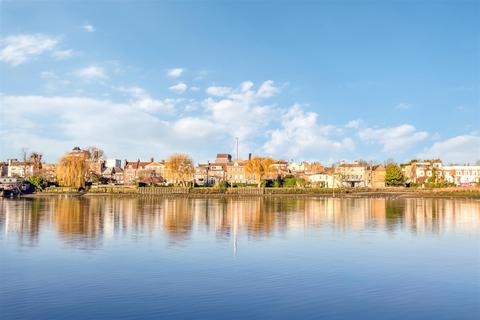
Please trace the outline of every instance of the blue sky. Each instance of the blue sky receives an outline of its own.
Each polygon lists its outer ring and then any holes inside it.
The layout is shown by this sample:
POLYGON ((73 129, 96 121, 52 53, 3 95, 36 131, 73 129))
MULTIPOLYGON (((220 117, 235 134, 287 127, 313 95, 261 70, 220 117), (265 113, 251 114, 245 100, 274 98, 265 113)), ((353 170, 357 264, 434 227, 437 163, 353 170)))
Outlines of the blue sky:
POLYGON ((55 161, 66 151, 77 145, 84 147, 95 145, 103 148, 110 158, 165 158, 173 152, 189 152, 197 162, 213 159, 216 152, 233 152, 234 138, 240 137, 240 157, 252 153, 290 160, 317 160, 327 163, 340 160, 363 159, 381 161, 391 158, 401 162, 412 158, 442 157, 446 162, 472 162, 480 158, 480 1, 405 1, 275 2, 215 1, 185 2, 121 1, 115 2, 1 1, 0 82, 0 158, 20 157, 22 148, 43 152, 47 161, 55 161))

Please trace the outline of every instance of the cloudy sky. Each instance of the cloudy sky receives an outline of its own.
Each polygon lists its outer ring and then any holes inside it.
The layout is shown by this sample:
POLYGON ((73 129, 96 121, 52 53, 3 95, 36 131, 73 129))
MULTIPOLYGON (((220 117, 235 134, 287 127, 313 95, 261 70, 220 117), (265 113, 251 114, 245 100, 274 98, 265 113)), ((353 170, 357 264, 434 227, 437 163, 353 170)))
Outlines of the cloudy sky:
POLYGON ((300 3, 296 2, 233 2, 228 5, 219 1, 168 3, 133 1, 112 2, 0 1, 0 158, 20 158, 22 148, 42 152, 48 161, 54 161, 74 146, 86 147, 93 145, 103 148, 108 156, 123 159, 165 158, 172 152, 189 152, 197 162, 213 159, 216 152, 234 152, 234 138, 239 137, 241 158, 251 153, 298 161, 319 160, 327 164, 339 160, 363 159, 381 161, 391 158, 402 161, 412 158, 442 157, 446 162, 472 162, 480 158, 480 2, 444 1, 373 1, 300 3))

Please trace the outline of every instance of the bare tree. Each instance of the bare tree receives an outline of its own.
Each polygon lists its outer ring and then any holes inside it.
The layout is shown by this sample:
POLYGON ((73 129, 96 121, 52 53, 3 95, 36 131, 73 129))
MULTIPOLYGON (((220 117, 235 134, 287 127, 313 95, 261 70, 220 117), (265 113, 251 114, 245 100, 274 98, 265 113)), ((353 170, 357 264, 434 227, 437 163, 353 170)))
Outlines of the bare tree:
POLYGON ((94 146, 91 146, 86 149, 88 152, 88 160, 93 161, 91 162, 96 162, 104 159, 105 155, 103 150, 99 148, 94 146))
POLYGON ((37 152, 31 152, 29 156, 29 161, 32 162, 33 166, 33 173, 34 175, 38 175, 40 172, 42 168, 42 160, 43 156, 41 153, 37 152))

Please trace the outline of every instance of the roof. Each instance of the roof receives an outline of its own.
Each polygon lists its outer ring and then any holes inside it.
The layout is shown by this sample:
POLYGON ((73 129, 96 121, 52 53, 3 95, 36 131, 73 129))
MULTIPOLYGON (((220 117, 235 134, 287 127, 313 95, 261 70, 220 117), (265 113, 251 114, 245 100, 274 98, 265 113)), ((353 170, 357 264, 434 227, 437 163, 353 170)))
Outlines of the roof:
POLYGON ((216 157, 217 158, 230 158, 231 156, 230 154, 224 153, 218 153, 216 157))
POLYGON ((365 167, 365 165, 357 164, 341 163, 343 164, 341 164, 337 167, 343 167, 347 168, 350 167, 348 168, 359 167, 365 167))
POLYGON ((155 162, 150 162, 145 166, 165 166, 165 162, 163 160, 162 162, 158 161, 153 161, 155 162))
POLYGON ((26 162, 14 161, 16 162, 12 162, 11 161, 10 166, 29 166, 33 165, 33 162, 26 162))
POLYGON ((106 168, 102 173, 103 174, 110 174, 121 173, 124 171, 119 167, 108 167, 110 168, 106 168))
POLYGON ((145 167, 147 165, 151 163, 152 162, 148 162, 134 161, 132 162, 126 161, 125 166, 126 169, 129 166, 134 169, 137 169, 141 167, 145 167))

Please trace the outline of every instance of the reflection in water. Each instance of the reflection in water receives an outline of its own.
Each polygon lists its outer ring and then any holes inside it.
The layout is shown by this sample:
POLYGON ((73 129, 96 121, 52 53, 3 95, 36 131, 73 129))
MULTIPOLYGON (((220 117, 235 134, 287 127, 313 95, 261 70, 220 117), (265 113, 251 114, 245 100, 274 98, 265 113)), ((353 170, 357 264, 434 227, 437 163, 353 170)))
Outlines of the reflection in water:
POLYGON ((285 198, 244 198, 198 199, 184 198, 89 197, 85 198, 41 198, 29 200, 1 200, 0 226, 3 231, 0 238, 17 236, 22 246, 38 246, 40 228, 51 229, 68 245, 80 248, 94 248, 100 246, 105 239, 127 234, 133 236, 163 232, 173 244, 188 241, 195 230, 214 234, 219 241, 232 241, 233 251, 237 249, 237 236, 242 235, 255 240, 276 236, 281 236, 289 231, 328 228, 337 232, 374 230, 392 233, 398 230, 408 231, 414 234, 424 233, 439 234, 450 232, 478 233, 480 229, 480 201, 456 199, 412 199, 326 198, 289 199, 285 198))

